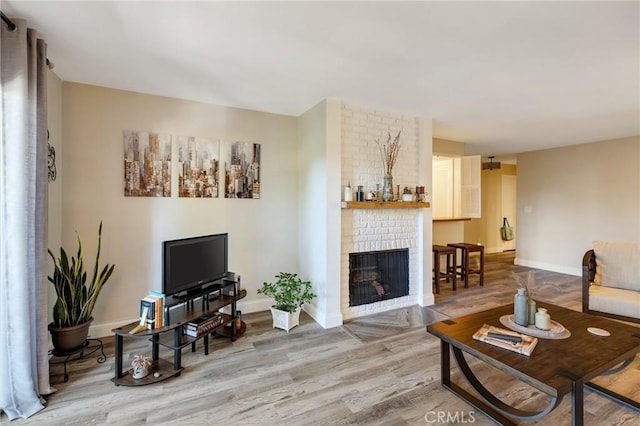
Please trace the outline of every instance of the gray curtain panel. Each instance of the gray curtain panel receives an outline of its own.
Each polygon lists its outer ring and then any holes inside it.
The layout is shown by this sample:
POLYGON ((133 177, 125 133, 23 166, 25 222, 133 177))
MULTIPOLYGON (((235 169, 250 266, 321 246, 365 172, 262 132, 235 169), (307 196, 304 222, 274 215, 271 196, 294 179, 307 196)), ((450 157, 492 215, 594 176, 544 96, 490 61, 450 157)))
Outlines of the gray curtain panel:
POLYGON ((1 23, 1 56, 2 144, 0 152, 0 368, 0 407, 10 419, 20 417, 27 418, 43 408, 42 396, 53 391, 49 383, 47 312, 47 179, 46 44, 34 30, 27 28, 26 21, 15 19, 16 28, 12 32, 5 23, 1 23))

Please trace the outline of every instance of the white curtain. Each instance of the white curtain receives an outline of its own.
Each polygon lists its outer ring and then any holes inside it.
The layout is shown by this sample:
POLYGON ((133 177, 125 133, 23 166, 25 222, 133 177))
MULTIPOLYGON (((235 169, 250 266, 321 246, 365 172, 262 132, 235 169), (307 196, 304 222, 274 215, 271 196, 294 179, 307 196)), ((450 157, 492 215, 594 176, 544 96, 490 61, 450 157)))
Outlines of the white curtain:
POLYGON ((27 28, 26 21, 15 19, 16 29, 10 30, 5 22, 1 22, 1 108, 2 143, 0 154, 0 407, 11 420, 18 417, 27 418, 43 408, 42 396, 52 392, 49 382, 47 310, 47 180, 46 45, 34 30, 27 28))

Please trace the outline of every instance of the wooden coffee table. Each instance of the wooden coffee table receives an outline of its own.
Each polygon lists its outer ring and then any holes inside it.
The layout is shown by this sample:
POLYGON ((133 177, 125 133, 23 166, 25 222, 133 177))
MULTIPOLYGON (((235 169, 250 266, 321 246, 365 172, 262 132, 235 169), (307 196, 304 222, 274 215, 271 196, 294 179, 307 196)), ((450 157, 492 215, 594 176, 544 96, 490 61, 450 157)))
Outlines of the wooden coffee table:
POLYGON ((572 394, 572 424, 580 426, 583 422, 583 388, 587 387, 639 411, 640 403, 590 382, 594 378, 601 375, 612 374, 626 367, 640 350, 640 328, 592 315, 545 303, 539 303, 539 307, 547 308, 552 320, 561 324, 571 332, 571 336, 565 339, 540 339, 530 358, 474 339, 471 337, 484 323, 506 329, 499 320, 502 315, 513 314, 513 304, 503 306, 474 314, 435 323, 427 326, 427 331, 441 339, 441 377, 442 385, 499 423, 513 426, 515 420, 533 420, 541 418, 556 408, 565 394, 572 394), (523 411, 508 405, 499 399, 481 383, 470 368, 465 358, 465 352, 530 385, 550 396, 551 400, 547 407, 539 412, 523 411), (462 373, 480 398, 451 382, 450 352, 452 352, 462 373), (612 334, 607 337, 598 336, 587 331, 588 326, 608 330, 612 334))

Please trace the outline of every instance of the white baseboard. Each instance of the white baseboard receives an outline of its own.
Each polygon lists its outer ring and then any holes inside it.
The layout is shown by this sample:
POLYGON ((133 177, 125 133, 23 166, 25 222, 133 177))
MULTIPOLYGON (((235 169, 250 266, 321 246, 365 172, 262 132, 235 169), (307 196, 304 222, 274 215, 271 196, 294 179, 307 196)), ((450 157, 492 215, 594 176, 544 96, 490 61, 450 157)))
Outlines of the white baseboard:
POLYGON ((555 272, 575 276, 582 276, 582 271, 581 267, 569 267, 562 265, 551 264, 543 262, 532 261, 516 257, 513 264, 517 265, 524 266, 532 268, 555 272))
MULTIPOLYGON (((316 309, 315 306, 311 304, 306 304, 303 310, 308 314, 320 325, 324 328, 331 328, 343 325, 343 319, 341 313, 332 314, 328 315, 316 309)), ((261 299, 245 302, 239 301, 236 307, 244 313, 249 313, 267 311, 273 306, 273 299, 261 299)))
MULTIPOLYGON (((304 310, 319 324, 324 328, 331 328, 343 325, 342 313, 327 315, 318 311, 311 305, 306 305, 304 310)), ((113 336, 112 330, 121 326, 137 321, 139 318, 130 318, 119 322, 95 323, 90 327, 89 334, 89 338, 94 338, 109 337, 113 336)), ((266 311, 270 309, 273 303, 273 299, 260 299, 249 301, 238 301, 236 308, 244 313, 242 314, 266 311)))
POLYGON ((419 306, 423 307, 426 306, 430 306, 434 304, 435 304, 435 297, 433 293, 432 293, 425 295, 421 303, 419 300, 419 306))
POLYGON ((343 318, 340 312, 327 314, 318 310, 317 310, 315 306, 311 304, 306 304, 303 310, 308 314, 321 326, 326 329, 341 326, 343 325, 343 318))
POLYGON ((244 313, 250 313, 266 311, 270 309, 273 304, 273 299, 256 299, 258 300, 245 301, 241 300, 237 302, 237 309, 242 311, 244 313))

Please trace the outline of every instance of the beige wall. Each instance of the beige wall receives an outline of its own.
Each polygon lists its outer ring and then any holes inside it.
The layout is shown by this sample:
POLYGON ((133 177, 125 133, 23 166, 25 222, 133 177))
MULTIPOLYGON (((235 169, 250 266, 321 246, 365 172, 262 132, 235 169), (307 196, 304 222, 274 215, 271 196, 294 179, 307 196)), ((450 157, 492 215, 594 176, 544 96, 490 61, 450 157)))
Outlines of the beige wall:
MULTIPOLYGON (((268 309, 271 300, 255 295, 259 285, 281 271, 297 271, 298 242, 297 237, 297 118, 257 112, 71 83, 63 83, 62 100, 64 145, 62 183, 64 190, 62 197, 62 242, 67 247, 75 247, 75 229, 82 238, 88 260, 94 255, 98 223, 104 220, 102 261, 116 264, 114 275, 104 290, 94 312, 93 336, 109 336, 111 328, 137 319, 139 299, 152 289, 162 290, 162 241, 172 239, 223 232, 229 232, 229 269, 241 274, 248 296, 238 306, 246 312, 268 309), (262 143, 261 200, 194 199, 178 198, 175 184, 172 198, 123 197, 123 133, 125 129, 150 131, 167 134, 262 143)), ((174 139, 173 154, 178 155, 174 139)), ((174 183, 178 174, 174 168, 174 183)))
POLYGON ((465 145, 464 143, 441 139, 433 138, 432 143, 432 151, 434 156, 438 155, 457 156, 465 156, 465 145))
POLYGON ((640 242, 640 136, 518 154, 517 202, 518 234, 516 252, 516 263, 527 266, 577 275, 581 275, 581 262, 584 252, 590 248, 592 240, 640 242))

